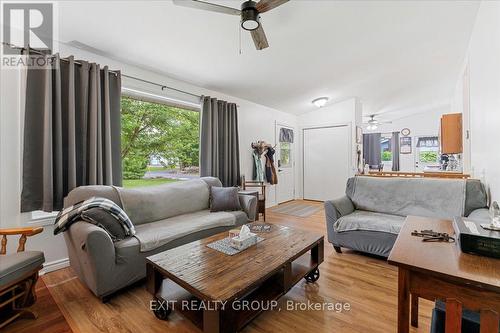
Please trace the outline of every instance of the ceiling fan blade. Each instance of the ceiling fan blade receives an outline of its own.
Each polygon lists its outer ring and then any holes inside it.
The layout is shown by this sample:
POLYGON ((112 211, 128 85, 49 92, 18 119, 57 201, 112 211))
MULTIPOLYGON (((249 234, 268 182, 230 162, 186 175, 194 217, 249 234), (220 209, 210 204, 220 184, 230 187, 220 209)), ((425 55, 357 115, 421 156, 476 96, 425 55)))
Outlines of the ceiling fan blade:
POLYGON ((241 15, 241 10, 233 8, 224 6, 203 1, 197 0, 172 0, 175 5, 186 7, 198 9, 227 14, 239 16, 241 15))
POLYGON ((266 48, 269 47, 268 41, 262 26, 262 24, 260 24, 258 28, 252 31, 251 32, 252 37, 256 48, 257 50, 261 50, 266 48))
POLYGON ((262 0, 257 3, 256 8, 259 12, 259 13, 263 13, 271 10, 289 1, 290 0, 262 0))

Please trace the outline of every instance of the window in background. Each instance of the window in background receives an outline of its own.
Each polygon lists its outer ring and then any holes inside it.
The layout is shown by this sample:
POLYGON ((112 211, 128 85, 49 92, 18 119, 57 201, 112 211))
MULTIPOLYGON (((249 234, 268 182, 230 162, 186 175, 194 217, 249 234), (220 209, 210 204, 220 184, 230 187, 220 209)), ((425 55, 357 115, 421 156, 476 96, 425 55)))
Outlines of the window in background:
POLYGON ((121 111, 122 115, 121 124, 122 130, 121 134, 123 179, 123 187, 151 186, 199 177, 199 146, 200 112, 160 103, 139 100, 130 97, 122 96, 121 103, 121 111))
POLYGON ((392 133, 381 133, 380 143, 381 145, 381 163, 383 166, 383 171, 388 171, 392 170, 392 133))
POLYGON ((441 157, 439 151, 439 138, 436 136, 426 136, 424 137, 417 137, 416 148, 416 159, 415 168, 417 172, 430 171, 435 171, 439 170, 440 166, 440 159, 441 157))

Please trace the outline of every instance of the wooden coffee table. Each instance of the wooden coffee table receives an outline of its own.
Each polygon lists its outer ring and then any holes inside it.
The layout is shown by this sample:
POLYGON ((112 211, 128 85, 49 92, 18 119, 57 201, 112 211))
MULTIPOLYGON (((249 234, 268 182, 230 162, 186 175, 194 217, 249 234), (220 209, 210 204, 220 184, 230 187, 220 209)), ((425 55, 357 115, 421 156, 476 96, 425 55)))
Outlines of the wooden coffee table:
POLYGON ((227 255, 205 246, 211 242, 229 236, 226 232, 160 253, 147 258, 147 289, 156 299, 154 314, 161 319, 167 319, 172 309, 179 312, 191 321, 204 332, 235 332, 240 330, 261 312, 266 309, 257 304, 268 305, 286 293, 303 278, 308 282, 315 282, 319 277, 319 266, 324 260, 324 236, 309 232, 273 224, 271 232, 257 234, 265 240, 233 256, 227 255))

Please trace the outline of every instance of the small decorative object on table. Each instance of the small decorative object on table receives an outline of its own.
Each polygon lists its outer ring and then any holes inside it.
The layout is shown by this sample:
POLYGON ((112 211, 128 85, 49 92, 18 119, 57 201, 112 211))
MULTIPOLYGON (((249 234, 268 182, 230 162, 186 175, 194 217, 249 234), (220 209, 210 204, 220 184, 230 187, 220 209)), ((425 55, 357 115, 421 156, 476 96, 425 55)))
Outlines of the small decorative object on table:
POLYGON ((481 227, 487 230, 500 231, 500 208, 497 202, 495 200, 491 205, 489 212, 491 220, 489 224, 481 224, 481 227))
POLYGON ((251 231, 254 232, 271 232, 272 228, 271 224, 253 224, 250 228, 251 231))
POLYGON ((452 243, 456 240, 448 234, 446 233, 442 233, 436 232, 432 230, 422 230, 419 232, 415 229, 411 234, 412 236, 423 237, 422 241, 427 242, 435 242, 433 241, 442 242, 448 242, 452 243))
POLYGON ((471 218, 455 217, 453 223, 453 227, 462 252, 496 258, 500 258, 500 231, 497 231, 490 229, 492 223, 483 223, 486 219, 478 219, 476 220, 471 218))
POLYGON ((229 232, 229 238, 233 238, 239 236, 240 230, 241 229, 231 229, 229 232))
POLYGON ((253 233, 251 233, 249 227, 245 225, 243 225, 240 231, 238 236, 231 238, 231 242, 230 243, 232 247, 238 250, 242 250, 247 248, 257 243, 257 235, 253 233))

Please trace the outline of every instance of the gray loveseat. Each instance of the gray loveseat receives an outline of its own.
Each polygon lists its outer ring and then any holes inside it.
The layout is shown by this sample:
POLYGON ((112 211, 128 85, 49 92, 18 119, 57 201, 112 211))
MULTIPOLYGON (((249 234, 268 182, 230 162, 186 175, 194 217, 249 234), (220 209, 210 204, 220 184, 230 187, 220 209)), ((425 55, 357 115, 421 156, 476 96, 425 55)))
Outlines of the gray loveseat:
POLYGON ((65 207, 69 206, 94 196, 110 199, 123 208, 135 226, 136 236, 113 242, 107 232, 93 224, 82 221, 75 222, 64 234, 71 266, 78 276, 94 294, 104 300, 111 294, 118 290, 144 278, 146 274, 145 258, 154 254, 240 226, 255 219, 256 201, 255 196, 240 195, 241 211, 221 212, 210 212, 209 207, 210 186, 222 186, 218 178, 206 177, 204 178, 146 188, 128 189, 109 186, 82 186, 71 191, 65 199, 65 207))
POLYGON ((336 251, 340 253, 343 247, 384 257, 388 257, 406 217, 410 215, 436 218, 451 219, 456 216, 469 216, 473 211, 487 207, 487 196, 484 188, 479 180, 414 178, 370 177, 356 176, 348 180, 345 197, 325 202, 326 223, 329 242, 333 244, 336 251))

